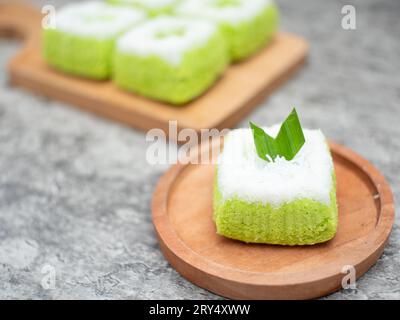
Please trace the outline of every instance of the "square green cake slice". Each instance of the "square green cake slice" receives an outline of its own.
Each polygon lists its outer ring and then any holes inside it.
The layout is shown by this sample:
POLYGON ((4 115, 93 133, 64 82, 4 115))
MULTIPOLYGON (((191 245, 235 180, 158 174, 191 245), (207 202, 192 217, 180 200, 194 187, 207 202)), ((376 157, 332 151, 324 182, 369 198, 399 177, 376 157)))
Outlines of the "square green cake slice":
POLYGON ((219 24, 224 36, 229 44, 231 60, 238 61, 246 58, 258 51, 270 41, 275 33, 278 23, 278 10, 273 1, 269 0, 201 0, 184 0, 181 4, 177 6, 176 12, 180 15, 187 16, 199 17, 213 21, 219 24))
POLYGON ((116 38, 123 32, 145 18, 146 14, 141 11, 133 9, 113 6, 97 1, 88 1, 90 2, 76 3, 67 5, 57 11, 55 22, 55 28, 43 28, 43 54, 44 58, 48 64, 62 71, 75 75, 96 79, 106 79, 110 77, 112 72, 112 63, 113 51, 116 38))
POLYGON ((217 26, 213 22, 191 19, 162 16, 146 22, 123 35, 117 42, 115 58, 115 81, 120 87, 154 99, 174 104, 183 104, 202 94, 205 90, 211 86, 224 71, 229 61, 226 44, 217 26))
MULTIPOLYGON (((336 198, 336 182, 332 158, 324 136, 320 130, 304 130, 305 142, 302 148, 292 160, 288 161, 284 158, 277 157, 274 162, 268 162, 258 157, 254 144, 251 129, 238 129, 230 132, 225 139, 223 152, 219 155, 214 190, 214 217, 218 234, 234 239, 250 243, 264 243, 286 245, 309 245, 327 241, 334 237, 337 228, 338 218, 336 198)), ((264 129, 271 137, 277 134, 280 126, 276 126, 264 129)))

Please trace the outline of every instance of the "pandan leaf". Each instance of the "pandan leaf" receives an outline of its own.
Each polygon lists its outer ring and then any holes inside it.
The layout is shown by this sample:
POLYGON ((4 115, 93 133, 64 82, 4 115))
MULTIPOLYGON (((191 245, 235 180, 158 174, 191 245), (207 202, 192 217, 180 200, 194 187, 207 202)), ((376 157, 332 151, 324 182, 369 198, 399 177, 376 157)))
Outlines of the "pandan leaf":
POLYGON ((269 162, 275 160, 277 156, 283 157, 288 161, 292 160, 302 147, 304 145, 305 141, 304 135, 302 129, 296 110, 294 108, 291 113, 282 124, 278 134, 275 139, 270 136, 262 129, 250 121, 250 126, 253 132, 254 142, 258 156, 264 160, 269 162))
POLYGON ((275 141, 272 137, 265 133, 265 131, 257 126, 251 122, 250 121, 250 126, 253 132, 254 141, 256 148, 257 153, 260 158, 269 162, 271 160, 267 158, 267 154, 268 155, 273 159, 275 159, 278 154, 278 150, 276 148, 275 141))

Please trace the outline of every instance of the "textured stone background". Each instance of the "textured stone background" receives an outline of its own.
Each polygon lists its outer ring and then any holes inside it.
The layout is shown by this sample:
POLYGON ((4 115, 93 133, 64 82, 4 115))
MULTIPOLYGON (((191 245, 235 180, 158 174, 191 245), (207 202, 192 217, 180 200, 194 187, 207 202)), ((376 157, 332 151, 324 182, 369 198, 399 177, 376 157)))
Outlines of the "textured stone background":
MULTIPOLYGON (((162 298, 209 299, 218 297, 193 285, 182 278, 168 265, 159 250, 150 218, 150 203, 152 191, 166 167, 153 167, 147 164, 144 157, 146 145, 143 133, 85 114, 59 102, 38 97, 8 85, 6 64, 21 45, 16 41, 0 39, 0 298, 18 298, 53 299, 64 298, 103 299, 138 298, 147 299, 162 298), (46 263, 56 267, 56 289, 46 291, 41 287, 42 269, 46 263)), ((381 170, 390 182, 398 202, 400 187, 398 176, 400 169, 400 76, 400 2, 396 0, 330 1, 308 0, 301 1, 279 0, 282 14, 282 29, 304 35, 311 43, 311 55, 307 66, 249 117, 258 123, 268 125, 282 120, 293 106, 297 106, 306 127, 322 127, 327 136, 352 148, 367 158, 381 170), (344 31, 341 27, 341 6, 349 3, 355 5, 357 10, 357 31, 344 31)), ((357 290, 337 292, 327 299, 400 299, 400 243, 399 216, 384 254, 377 264, 359 281, 357 290)), ((34 1, 37 6, 46 3, 60 4, 66 1, 34 1)), ((246 125, 247 119, 240 125, 246 125)))

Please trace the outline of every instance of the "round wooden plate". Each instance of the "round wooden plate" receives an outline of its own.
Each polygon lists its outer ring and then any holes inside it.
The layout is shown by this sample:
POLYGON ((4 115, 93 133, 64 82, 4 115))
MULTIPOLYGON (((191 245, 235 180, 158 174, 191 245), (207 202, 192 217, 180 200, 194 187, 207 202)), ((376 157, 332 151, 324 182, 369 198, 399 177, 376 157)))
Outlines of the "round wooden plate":
POLYGON ((382 253, 394 221, 394 207, 392 194, 389 186, 385 179, 369 162, 350 150, 338 144, 330 143, 336 171, 338 187, 339 221, 338 232, 334 239, 326 243, 312 246, 299 246, 293 247, 256 244, 247 244, 217 235, 212 216, 214 165, 179 164, 172 167, 161 179, 154 194, 152 207, 154 224, 162 252, 173 267, 184 277, 198 286, 225 297, 240 299, 306 299, 319 297, 340 289, 346 266, 354 266, 357 278, 362 275, 375 263, 382 253))

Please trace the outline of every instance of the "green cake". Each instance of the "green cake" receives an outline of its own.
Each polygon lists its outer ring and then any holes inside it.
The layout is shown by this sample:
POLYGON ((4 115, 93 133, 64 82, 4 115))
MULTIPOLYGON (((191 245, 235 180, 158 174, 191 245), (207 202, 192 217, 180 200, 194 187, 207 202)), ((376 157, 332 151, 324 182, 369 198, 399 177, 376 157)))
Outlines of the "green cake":
POLYGON ((144 96, 177 105, 186 103, 200 95, 215 82, 218 77, 224 72, 229 61, 226 44, 217 26, 213 23, 201 20, 170 17, 159 17, 142 24, 120 38, 117 43, 114 63, 115 67, 114 80, 118 86, 144 96))
POLYGON ((258 51, 270 41, 275 33, 278 23, 278 10, 275 4, 270 0, 205 0, 201 1, 195 0, 184 0, 176 9, 177 14, 184 16, 188 16, 199 17, 213 21, 219 24, 228 43, 229 43, 231 59, 237 61, 244 59, 258 51))
POLYGON ((108 0, 109 3, 112 4, 130 6, 144 10, 152 17, 163 14, 168 14, 172 13, 175 6, 180 0, 108 0))
MULTIPOLYGON (((335 174, 331 156, 323 134, 318 130, 304 130, 305 143, 293 159, 289 161, 279 156, 272 162, 265 161, 258 156, 255 148, 251 129, 239 129, 230 132, 225 140, 224 149, 219 158, 214 189, 214 217, 218 234, 234 239, 250 243, 263 243, 285 245, 310 245, 327 241, 334 237, 338 222, 337 214, 335 174)), ((271 135, 277 134, 279 126, 264 129, 271 135)))
POLYGON ((88 2, 78 3, 68 5, 57 11, 55 28, 45 28, 43 31, 43 54, 44 58, 48 64, 62 71, 75 75, 96 79, 106 79, 110 77, 112 72, 112 57, 116 38, 124 31, 144 19, 146 15, 141 11, 108 5, 97 1, 92 1, 88 2))

